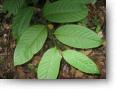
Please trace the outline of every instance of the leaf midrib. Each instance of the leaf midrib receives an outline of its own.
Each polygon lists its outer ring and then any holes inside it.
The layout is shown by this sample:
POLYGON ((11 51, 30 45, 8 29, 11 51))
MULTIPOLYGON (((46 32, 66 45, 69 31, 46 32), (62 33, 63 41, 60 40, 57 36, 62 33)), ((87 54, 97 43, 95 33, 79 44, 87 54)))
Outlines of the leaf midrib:
MULTIPOLYGON (((25 17, 28 15, 24 15, 21 21, 22 21, 22 22, 19 27, 18 31, 20 31, 21 28, 23 29, 25 29, 21 27, 24 27, 23 26, 23 25, 25 22, 25 17)), ((29 9, 27 13, 26 11, 26 14, 30 12, 30 11, 29 9)), ((28 21, 28 23, 29 23, 29 22, 28 21)))
MULTIPOLYGON (((86 67, 84 68, 88 68, 86 69, 90 71, 92 69, 86 65, 82 62, 78 60, 77 59, 78 62, 84 66, 86 67)), ((85 70, 84 72, 86 72, 85 70)), ((89 71, 88 73, 90 73, 89 71)))
POLYGON ((35 38, 32 42, 28 47, 32 47, 33 43, 34 45, 35 43, 38 38, 40 34, 43 35, 41 34, 42 32, 45 33, 43 32, 47 29, 44 29, 47 27, 44 27, 38 34, 36 38, 35 36, 35 38))
POLYGON ((67 11, 66 12, 64 11, 60 12, 57 12, 44 15, 46 17, 48 17, 53 15, 56 16, 54 15, 66 14, 71 13, 72 14, 79 13, 76 11, 69 11, 71 12, 67 11))
MULTIPOLYGON (((70 35, 72 36, 68 35, 64 35, 56 33, 55 34, 54 32, 55 36, 59 36, 57 35, 62 36, 66 37, 64 36, 72 38, 73 36, 73 38, 77 38, 77 35, 70 35)), ((78 39, 82 39, 83 41, 83 39, 87 40, 91 40, 97 42, 101 40, 97 40, 89 38, 87 39, 88 38, 84 38, 78 37, 78 39)))

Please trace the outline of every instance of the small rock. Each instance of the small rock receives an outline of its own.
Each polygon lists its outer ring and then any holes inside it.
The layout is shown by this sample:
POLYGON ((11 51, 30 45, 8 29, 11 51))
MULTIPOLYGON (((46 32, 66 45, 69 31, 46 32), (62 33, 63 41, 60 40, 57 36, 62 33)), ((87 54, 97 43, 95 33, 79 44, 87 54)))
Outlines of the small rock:
POLYGON ((94 76, 90 75, 87 77, 90 79, 94 79, 94 76))
POLYGON ((76 78, 80 78, 84 75, 81 71, 77 70, 76 71, 75 76, 76 78))
POLYGON ((8 24, 3 24, 5 29, 10 29, 10 25, 8 24))
POLYGON ((51 30, 55 27, 54 26, 53 24, 48 24, 48 29, 51 30))
POLYGON ((40 61, 41 57, 39 56, 35 56, 33 59, 32 64, 36 66, 40 61))
POLYGON ((99 35, 102 39, 103 35, 102 31, 101 30, 98 34, 98 37, 99 35))
POLYGON ((76 70, 76 69, 72 67, 70 71, 71 76, 73 76, 74 78, 76 70))
POLYGON ((2 52, 2 47, 0 47, 0 52, 2 52))
POLYGON ((80 51, 86 55, 88 55, 93 51, 90 49, 85 51, 83 50, 84 51, 80 51))

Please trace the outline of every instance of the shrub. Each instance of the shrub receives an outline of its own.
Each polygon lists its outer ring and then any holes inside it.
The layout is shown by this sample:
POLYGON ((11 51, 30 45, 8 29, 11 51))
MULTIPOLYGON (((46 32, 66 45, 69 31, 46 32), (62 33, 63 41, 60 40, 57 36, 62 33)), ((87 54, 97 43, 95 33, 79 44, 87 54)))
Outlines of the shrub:
POLYGON ((54 47, 48 49, 44 54, 39 64, 38 63, 37 75, 38 79, 56 79, 58 75, 61 61, 63 59, 69 64, 83 72, 93 74, 98 74, 100 73, 95 63, 88 57, 82 53, 78 51, 72 49, 72 47, 82 49, 95 48, 101 45, 102 44, 102 40, 97 34, 97 33, 84 26, 78 24, 74 24, 74 22, 78 22, 86 18, 88 14, 88 10, 87 5, 89 3, 93 3, 96 1, 94 0, 54 0, 50 1, 46 0, 47 1, 43 7, 41 13, 42 11, 42 18, 46 20, 47 23, 43 24, 37 23, 39 24, 32 24, 30 25, 31 20, 37 10, 41 10, 38 8, 34 7, 35 3, 39 0, 28 0, 30 1, 24 0, 5 0, 3 5, 4 11, 8 11, 12 16, 13 14, 12 33, 13 37, 17 40, 17 45, 14 54, 14 64, 15 66, 24 64, 25 63, 29 61, 33 56, 35 54, 40 51, 40 50, 43 46, 47 38, 47 37, 51 36, 54 44, 54 47), (50 23, 58 23, 61 25, 55 29, 52 27, 53 28, 48 27, 51 25, 47 25, 50 23), (69 47, 68 48, 68 49, 63 50, 57 45, 62 44, 69 47), (33 4, 33 7, 28 4, 30 2, 34 3, 33 4), (51 29, 53 30, 48 30, 51 29))

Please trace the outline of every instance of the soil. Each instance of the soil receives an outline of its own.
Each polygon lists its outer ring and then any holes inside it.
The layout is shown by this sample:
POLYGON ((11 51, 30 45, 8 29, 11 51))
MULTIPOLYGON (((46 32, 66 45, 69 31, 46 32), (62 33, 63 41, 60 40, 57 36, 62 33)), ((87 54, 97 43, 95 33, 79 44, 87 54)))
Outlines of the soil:
MULTIPOLYGON (((16 46, 16 42, 15 41, 12 37, 11 33, 11 29, 12 17, 9 17, 8 14, 1 12, 0 13, 0 78, 3 79, 37 79, 36 72, 38 63, 39 63, 41 58, 43 54, 48 48, 52 46, 50 40, 48 39, 44 46, 41 50, 41 51, 36 54, 32 59, 32 60, 27 63, 26 63, 23 65, 14 67, 13 64, 13 56, 14 50, 16 46)), ((106 14, 106 1, 104 0, 97 0, 97 2, 94 6, 93 4, 88 5, 89 8, 89 12, 86 25, 90 28, 95 31, 96 27, 99 26, 99 30, 98 34, 103 38, 103 45, 97 48, 84 50, 76 49, 82 52, 93 60, 97 65, 99 69, 101 74, 100 75, 96 75, 88 74, 82 72, 74 68, 68 64, 63 60, 62 59, 60 70, 58 77, 58 79, 105 79, 106 77, 106 27, 106 18, 105 20, 106 14), (95 18, 97 18, 97 22, 96 20, 95 18), (96 21, 97 23, 97 24, 95 23, 96 21)), ((43 23, 43 20, 42 22, 40 17, 40 19, 36 19, 38 18, 38 15, 35 15, 35 19, 33 20, 37 20, 34 22, 39 22, 43 23)), ((0 5, 2 5, 3 0, 0 0, 0 5)), ((54 24, 54 23, 51 25, 56 26, 59 24, 54 24)))

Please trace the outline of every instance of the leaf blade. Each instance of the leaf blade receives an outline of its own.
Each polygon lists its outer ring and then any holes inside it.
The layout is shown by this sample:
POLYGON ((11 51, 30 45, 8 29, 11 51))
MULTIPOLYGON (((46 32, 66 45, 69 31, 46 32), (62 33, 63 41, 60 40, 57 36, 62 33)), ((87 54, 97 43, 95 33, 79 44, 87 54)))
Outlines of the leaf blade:
POLYGON ((16 47, 14 54, 14 65, 17 66, 15 65, 20 65, 25 63, 29 61, 33 56, 33 55, 39 51, 42 47, 45 42, 45 41, 47 37, 47 28, 45 26, 41 25, 35 25, 29 28, 28 29, 28 30, 24 32, 19 41, 16 47))
POLYGON ((69 64, 78 69, 82 71, 83 72, 93 74, 99 74, 100 73, 95 63, 89 58, 83 54, 79 52, 72 50, 67 50, 63 52, 64 61, 65 59, 69 64))
POLYGON ((60 63, 62 57, 56 48, 52 48, 50 49, 46 52, 44 54, 42 58, 38 67, 37 76, 38 74, 38 79, 56 79, 59 71, 60 63))
POLYGON ((73 2, 67 1, 65 2, 61 1, 57 1, 53 3, 50 3, 44 6, 43 13, 44 17, 48 20, 54 22, 59 23, 74 22, 78 21, 86 17, 88 13, 88 10, 86 6, 82 4, 78 4, 77 2, 73 2))
POLYGON ((25 0, 4 0, 3 5, 3 10, 6 11, 7 11, 12 14, 16 15, 19 9, 23 7, 25 4, 25 0))
MULTIPOLYGON (((87 4, 95 2, 97 0, 71 0, 71 1, 71 2, 75 2, 83 4, 87 4)), ((70 1, 70 0, 69 0, 58 0, 61 1, 65 1, 63 2, 70 1)))
POLYGON ((54 34, 59 41, 69 46, 77 48, 86 48, 84 49, 89 48, 94 48, 100 46, 102 42, 101 38, 94 32, 91 30, 85 27, 78 25, 74 25, 70 24, 72 25, 66 25, 62 26, 57 29, 56 30, 54 34))
POLYGON ((13 30, 12 33, 14 38, 19 39, 22 34, 28 27, 30 22, 33 15, 33 8, 29 7, 26 7, 26 8, 19 10, 18 14, 14 17, 13 21, 12 30, 13 30), (26 14, 25 12, 26 10, 26 14))

